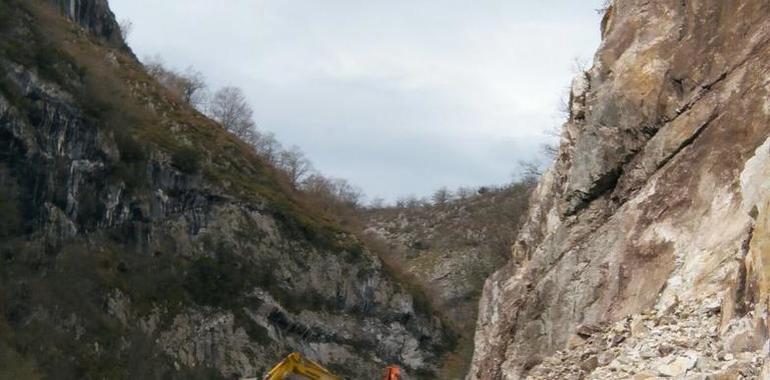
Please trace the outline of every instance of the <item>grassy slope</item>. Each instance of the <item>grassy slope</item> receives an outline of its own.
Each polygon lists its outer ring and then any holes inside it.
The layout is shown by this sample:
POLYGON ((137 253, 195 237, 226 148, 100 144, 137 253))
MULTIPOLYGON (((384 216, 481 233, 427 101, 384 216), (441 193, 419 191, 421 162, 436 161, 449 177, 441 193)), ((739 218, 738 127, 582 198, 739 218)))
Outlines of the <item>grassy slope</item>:
MULTIPOLYGON (((250 148, 207 118, 177 99, 153 80, 133 58, 117 50, 109 48, 91 36, 84 34, 79 27, 61 17, 49 6, 38 1, 1 0, 0 6, 5 8, 0 19, 0 30, 6 31, 0 43, 0 56, 27 67, 35 67, 42 77, 60 85, 75 96, 77 102, 93 127, 112 130, 124 156, 113 173, 117 179, 131 183, 134 176, 131 166, 143 168, 149 158, 161 155, 170 159, 171 163, 183 172, 202 175, 209 184, 240 200, 267 204, 274 215, 313 240, 329 244, 335 243, 333 237, 342 232, 328 217, 307 208, 300 195, 293 192, 281 174, 260 160, 250 148), (23 21, 25 17, 14 17, 14 12, 23 12, 32 17, 32 41, 18 39, 9 31, 23 21), (108 56, 114 56, 117 65, 110 64, 108 56)), ((1 87, 4 93, 19 93, 11 88, 1 87)), ((15 102, 23 106, 25 100, 16 95, 15 102)), ((137 191, 148 190, 142 188, 143 183, 136 183, 137 191)))

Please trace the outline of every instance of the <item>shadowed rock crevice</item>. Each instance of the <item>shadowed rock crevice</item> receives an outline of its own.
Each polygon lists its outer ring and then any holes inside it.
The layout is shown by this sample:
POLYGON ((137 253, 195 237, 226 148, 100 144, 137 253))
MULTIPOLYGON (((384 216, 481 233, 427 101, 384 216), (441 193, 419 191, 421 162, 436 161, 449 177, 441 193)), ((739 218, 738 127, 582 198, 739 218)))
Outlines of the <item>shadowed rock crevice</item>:
POLYGON ((681 142, 679 146, 676 147, 672 153, 671 153, 661 161, 657 164, 657 170, 662 168, 681 152, 695 142, 698 138, 709 126, 709 125, 719 117, 718 113, 714 112, 709 118, 706 122, 696 129, 694 133, 681 142))

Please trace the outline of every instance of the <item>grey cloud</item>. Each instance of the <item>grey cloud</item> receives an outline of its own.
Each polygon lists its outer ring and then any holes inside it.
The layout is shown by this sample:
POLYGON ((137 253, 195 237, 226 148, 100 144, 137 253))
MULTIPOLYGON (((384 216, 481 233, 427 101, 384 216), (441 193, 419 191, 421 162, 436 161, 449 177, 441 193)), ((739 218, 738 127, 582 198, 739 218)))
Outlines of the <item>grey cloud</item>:
POLYGON ((570 64, 575 55, 588 59, 598 44, 598 15, 593 11, 602 1, 553 0, 536 2, 520 0, 394 0, 388 1, 318 0, 230 0, 222 3, 205 0, 111 0, 116 15, 132 19, 135 26, 130 42, 139 55, 161 54, 170 64, 182 68, 191 64, 206 74, 213 86, 234 85, 243 87, 253 105, 259 127, 275 132, 282 142, 301 146, 319 169, 329 175, 344 177, 363 187, 367 194, 392 199, 402 194, 426 195, 439 186, 480 185, 506 182, 516 167, 516 160, 530 158, 537 153, 538 145, 548 138, 541 132, 559 123, 553 117, 564 88, 571 80, 570 64))

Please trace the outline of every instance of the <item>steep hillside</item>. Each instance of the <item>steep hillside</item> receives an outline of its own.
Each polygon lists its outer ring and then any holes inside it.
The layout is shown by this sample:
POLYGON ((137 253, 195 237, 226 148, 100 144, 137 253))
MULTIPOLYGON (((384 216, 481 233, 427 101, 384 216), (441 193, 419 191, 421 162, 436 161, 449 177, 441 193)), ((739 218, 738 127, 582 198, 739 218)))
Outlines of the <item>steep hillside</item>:
POLYGON ((440 204, 376 209, 366 212, 364 217, 367 226, 366 233, 387 245, 381 249, 383 259, 393 270, 426 294, 432 307, 441 312, 460 334, 456 356, 449 364, 447 376, 460 372, 464 374, 471 359, 473 334, 478 304, 484 280, 509 260, 509 250, 520 222, 525 216, 527 200, 533 185, 529 183, 520 183, 440 204))
POLYGON ((0 245, 0 378, 112 379, 225 378, 259 376, 282 356, 297 349, 350 379, 374 378, 387 363, 401 364, 414 378, 431 378, 444 352, 452 349, 447 331, 428 309, 416 307, 411 295, 382 269, 381 262, 360 243, 318 212, 311 211, 277 171, 259 160, 247 146, 167 92, 145 73, 118 35, 117 26, 105 0, 0 0, 0 245))
POLYGON ((770 6, 764 0, 727 1, 615 0, 607 11, 602 27, 603 41, 592 68, 573 82, 570 120, 565 126, 557 162, 540 181, 532 200, 529 217, 513 250, 515 261, 488 278, 480 305, 473 365, 468 379, 568 378, 641 379, 662 376, 679 378, 770 379, 770 363, 760 372, 767 354, 770 257, 767 241, 770 208, 770 85, 770 6))

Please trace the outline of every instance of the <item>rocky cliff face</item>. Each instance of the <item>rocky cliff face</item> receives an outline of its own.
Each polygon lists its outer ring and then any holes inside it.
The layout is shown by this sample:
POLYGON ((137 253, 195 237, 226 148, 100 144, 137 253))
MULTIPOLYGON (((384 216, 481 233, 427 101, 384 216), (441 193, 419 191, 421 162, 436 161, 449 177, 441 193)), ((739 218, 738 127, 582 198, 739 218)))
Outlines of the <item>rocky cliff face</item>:
POLYGON ((727 378, 761 378, 762 357, 767 357, 768 324, 767 313, 770 269, 767 236, 770 191, 770 89, 770 8, 765 1, 665 1, 615 0, 607 12, 602 27, 603 41, 591 69, 573 81, 570 118, 564 127, 559 157, 541 180, 533 196, 529 218, 513 250, 514 261, 487 279, 480 306, 473 365, 468 379, 570 378, 644 378, 658 376, 723 376, 727 378))
POLYGON ((122 50, 129 51, 114 15, 111 11, 107 0, 47 0, 52 4, 58 7, 63 14, 78 24, 93 35, 98 37, 107 43, 122 50))
POLYGON ((478 303, 485 278, 507 261, 510 246, 520 223, 524 219, 528 197, 533 187, 531 183, 519 183, 439 204, 410 207, 399 207, 370 210, 364 216, 367 226, 366 233, 379 239, 387 245, 382 251, 385 262, 425 293, 432 306, 443 315, 460 335, 454 357, 448 361, 441 378, 447 380, 461 378, 467 371, 472 351, 472 342, 478 303))
POLYGON ((117 38, 114 20, 104 0, 59 2, 0 0, 0 277, 0 378, 226 378, 261 375, 285 354, 297 349, 348 378, 374 378, 385 364, 399 363, 415 378, 431 378, 449 344, 442 324, 426 309, 416 308, 410 293, 383 271, 379 260, 350 235, 304 205, 300 196, 285 186, 282 177, 223 129, 179 101, 152 80, 117 38), (61 9, 78 25, 60 16, 61 9))

